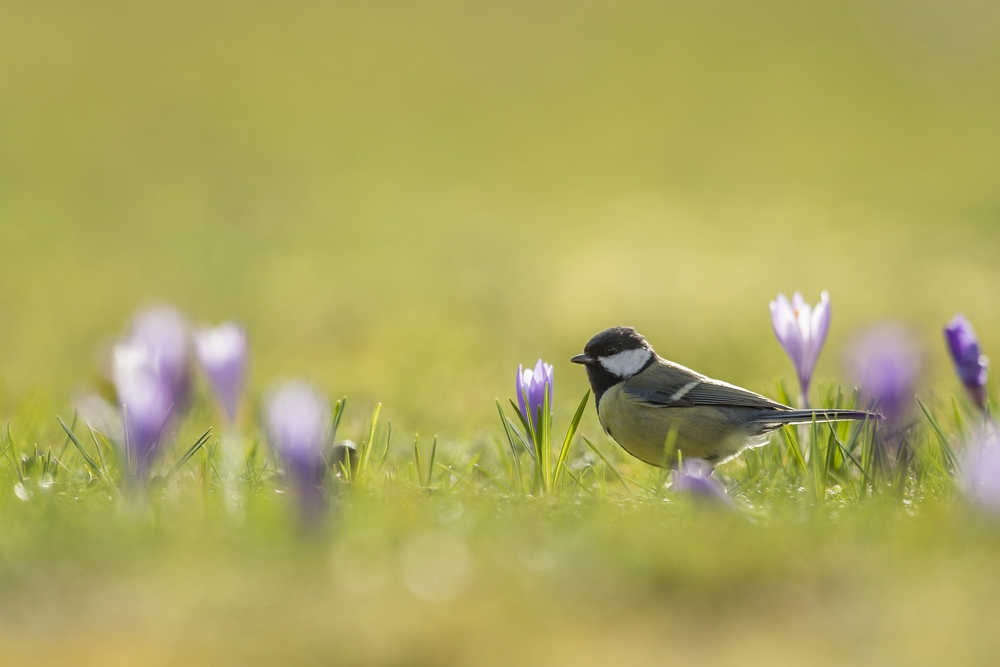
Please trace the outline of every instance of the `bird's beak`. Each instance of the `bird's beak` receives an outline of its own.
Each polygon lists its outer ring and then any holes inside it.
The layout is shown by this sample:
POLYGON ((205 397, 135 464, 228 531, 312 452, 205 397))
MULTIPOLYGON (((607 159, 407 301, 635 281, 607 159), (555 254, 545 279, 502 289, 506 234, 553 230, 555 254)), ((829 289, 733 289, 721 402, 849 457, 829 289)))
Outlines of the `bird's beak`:
POLYGON ((570 361, 573 363, 588 365, 594 363, 596 360, 586 354, 580 354, 571 358, 570 361))

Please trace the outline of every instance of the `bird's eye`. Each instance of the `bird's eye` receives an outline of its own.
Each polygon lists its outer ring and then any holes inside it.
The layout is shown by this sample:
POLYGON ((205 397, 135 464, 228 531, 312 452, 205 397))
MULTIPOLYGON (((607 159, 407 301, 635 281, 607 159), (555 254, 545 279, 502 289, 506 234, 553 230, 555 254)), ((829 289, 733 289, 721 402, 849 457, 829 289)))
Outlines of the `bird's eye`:
POLYGON ((613 356, 617 354, 618 350, 616 346, 608 346, 605 351, 606 356, 613 356))

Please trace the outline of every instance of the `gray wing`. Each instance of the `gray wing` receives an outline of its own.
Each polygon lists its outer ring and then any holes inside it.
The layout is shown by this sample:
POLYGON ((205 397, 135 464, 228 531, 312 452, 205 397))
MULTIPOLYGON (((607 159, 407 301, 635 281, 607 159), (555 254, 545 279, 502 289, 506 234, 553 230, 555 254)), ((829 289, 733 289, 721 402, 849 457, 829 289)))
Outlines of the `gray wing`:
POLYGON ((690 407, 707 405, 768 410, 787 410, 792 409, 766 397, 730 384, 709 378, 677 364, 658 359, 653 365, 624 383, 623 390, 647 405, 658 407, 690 407))

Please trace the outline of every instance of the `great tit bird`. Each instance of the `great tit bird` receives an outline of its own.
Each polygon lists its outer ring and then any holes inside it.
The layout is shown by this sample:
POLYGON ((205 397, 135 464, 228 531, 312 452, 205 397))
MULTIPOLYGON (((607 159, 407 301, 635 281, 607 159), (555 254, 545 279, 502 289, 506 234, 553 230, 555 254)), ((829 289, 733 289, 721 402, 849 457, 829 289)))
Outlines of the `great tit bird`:
POLYGON ((599 419, 605 431, 631 455, 649 464, 660 467, 675 467, 679 451, 684 459, 701 459, 713 465, 733 458, 746 448, 764 444, 770 432, 785 424, 858 420, 878 417, 865 411, 838 409, 820 410, 797 410, 742 388, 704 376, 692 370, 659 357, 644 337, 631 327, 614 327, 597 334, 585 345, 584 353, 571 358, 572 362, 585 365, 595 399, 599 419), (668 439, 673 445, 668 452, 668 439))

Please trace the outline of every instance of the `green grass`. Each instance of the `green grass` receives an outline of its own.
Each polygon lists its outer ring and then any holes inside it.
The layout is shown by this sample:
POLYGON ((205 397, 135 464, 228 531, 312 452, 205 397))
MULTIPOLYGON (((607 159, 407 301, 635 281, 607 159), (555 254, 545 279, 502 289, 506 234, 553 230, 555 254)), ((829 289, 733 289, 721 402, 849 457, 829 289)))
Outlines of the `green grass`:
POLYGON ((560 467, 560 446, 586 385, 584 372, 565 361, 606 325, 634 324, 666 358, 771 396, 792 371, 771 333, 766 304, 779 292, 832 293, 832 330, 817 372, 814 403, 834 403, 850 339, 873 321, 900 320, 923 345, 925 371, 918 393, 950 447, 958 449, 971 423, 943 349, 940 327, 958 310, 970 317, 988 355, 1000 349, 1000 207, 996 178, 1000 160, 998 16, 992 4, 739 2, 275 3, 91 3, 85 7, 10 0, 0 10, 0 421, 10 426, 0 470, 0 649, 11 664, 763 664, 992 664, 997 651, 1000 532, 956 498, 947 446, 916 405, 912 456, 903 476, 875 472, 866 435, 790 430, 718 471, 737 504, 731 512, 693 506, 663 490, 658 473, 626 457, 601 431, 590 405, 560 467), (250 458, 239 512, 231 513, 212 467, 223 435, 204 393, 155 471, 165 476, 211 425, 213 433, 183 466, 141 494, 120 483, 117 456, 77 422, 73 430, 91 461, 66 437, 75 396, 106 385, 109 348, 137 307, 156 300, 174 303, 198 322, 239 319, 252 338, 249 409, 240 431, 250 458), (330 488, 333 508, 321 531, 304 533, 260 431, 258 398, 275 380, 302 375, 334 397, 350 396, 338 436, 364 443, 376 404, 382 406, 372 443, 382 446, 393 424, 389 457, 371 449, 366 474, 330 488), (517 462, 495 409, 512 395, 514 369, 541 356, 556 366, 552 458, 539 476, 523 451, 517 462), (462 589, 450 600, 430 602, 414 594, 414 580, 462 589), (427 549, 452 567, 420 570, 427 549))
MULTIPOLYGON (((0 589, 5 653, 20 661, 74 664, 326 664, 490 664, 507 662, 599 664, 614 660, 659 665, 664 658, 719 664, 938 664, 980 664, 997 650, 995 596, 1000 590, 1000 534, 994 521, 958 499, 949 458, 978 418, 961 402, 932 408, 907 434, 911 455, 884 469, 870 456, 871 428, 848 424, 787 430, 770 444, 722 466, 716 474, 733 498, 732 506, 700 503, 669 490, 664 472, 635 461, 606 440, 589 448, 574 437, 565 456, 565 476, 551 472, 547 485, 526 448, 512 450, 500 424, 490 442, 439 449, 390 433, 389 423, 344 405, 340 435, 362 442, 356 470, 331 460, 326 483, 330 512, 318 521, 300 522, 294 495, 254 426, 237 439, 197 435, 212 415, 202 401, 143 486, 128 482, 114 448, 80 424, 47 430, 38 442, 23 438, 16 419, 0 458, 0 589), (233 494, 218 473, 222 447, 236 444, 245 460, 233 494)), ((559 414, 555 426, 575 421, 559 414)))

